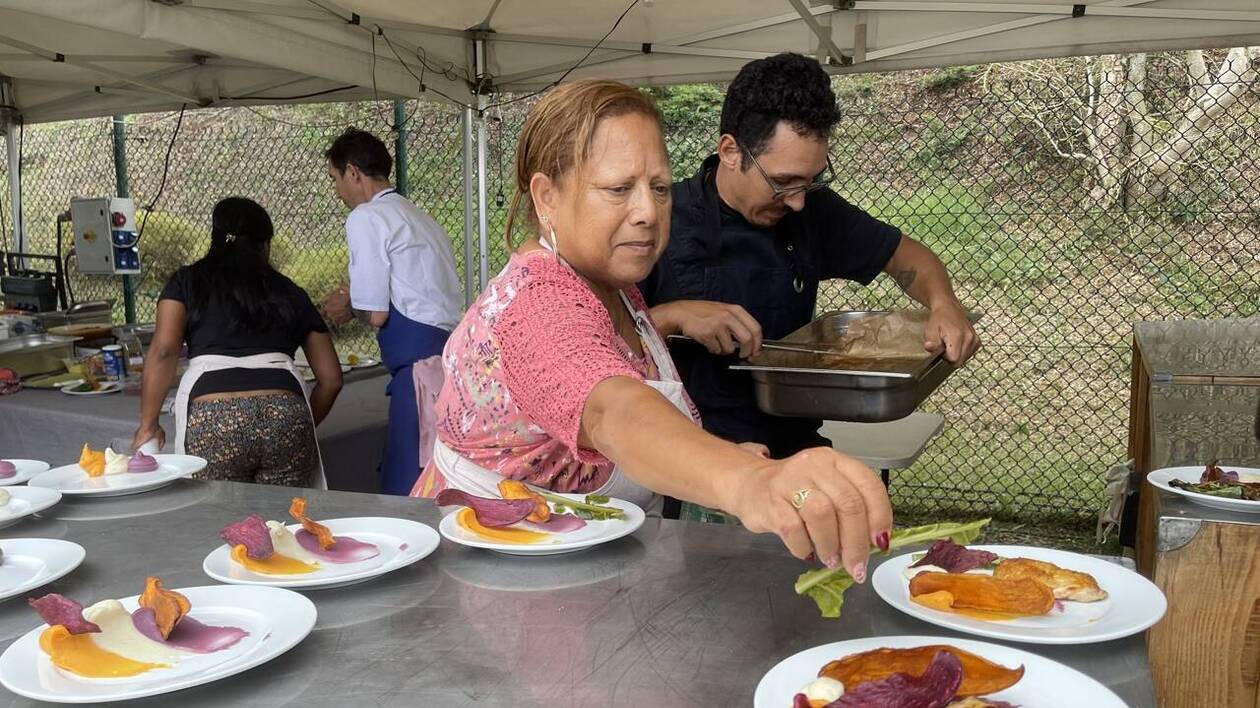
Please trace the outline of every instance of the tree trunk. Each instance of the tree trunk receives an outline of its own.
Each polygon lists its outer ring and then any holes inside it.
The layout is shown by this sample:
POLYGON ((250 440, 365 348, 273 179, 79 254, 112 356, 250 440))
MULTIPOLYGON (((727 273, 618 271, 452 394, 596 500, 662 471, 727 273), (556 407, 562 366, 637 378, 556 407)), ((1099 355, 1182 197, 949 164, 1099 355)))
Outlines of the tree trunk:
POLYGON ((1159 145, 1144 153, 1136 160, 1135 177, 1129 184, 1130 201, 1141 199, 1157 199, 1163 196, 1176 181, 1180 167, 1193 157, 1197 147, 1212 128, 1215 121, 1249 91, 1257 75, 1252 61, 1260 54, 1260 47, 1238 47, 1230 50, 1213 79, 1205 86, 1196 63, 1202 59, 1188 54, 1188 72, 1192 81, 1189 107, 1169 137, 1159 145))
POLYGON ((1134 84, 1133 78, 1145 78, 1145 55, 1124 56, 1106 55, 1098 58, 1096 75, 1091 78, 1091 100, 1087 103, 1086 136, 1095 172, 1095 183, 1090 196, 1095 202, 1105 206, 1120 204, 1125 191, 1127 169, 1130 162, 1130 119, 1140 105, 1144 108, 1144 101, 1141 97, 1142 87, 1134 84))

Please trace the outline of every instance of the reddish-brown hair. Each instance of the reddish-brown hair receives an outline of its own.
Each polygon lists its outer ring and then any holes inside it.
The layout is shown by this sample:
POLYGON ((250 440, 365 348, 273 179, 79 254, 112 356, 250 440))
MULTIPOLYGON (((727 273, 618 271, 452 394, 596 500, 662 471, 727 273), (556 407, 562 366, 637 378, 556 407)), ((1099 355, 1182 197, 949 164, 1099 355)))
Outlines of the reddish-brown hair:
POLYGON ((517 217, 522 214, 531 227, 537 228, 538 222, 530 197, 530 182, 534 174, 541 173, 558 182, 565 177, 581 170, 589 157, 590 145, 599 122, 604 119, 629 114, 640 114, 650 117, 660 125, 661 117, 652 100, 637 89, 615 81, 588 79, 561 85, 548 91, 530 111, 518 140, 515 158, 515 193, 509 208, 505 238, 509 250, 513 249, 512 234, 517 217))

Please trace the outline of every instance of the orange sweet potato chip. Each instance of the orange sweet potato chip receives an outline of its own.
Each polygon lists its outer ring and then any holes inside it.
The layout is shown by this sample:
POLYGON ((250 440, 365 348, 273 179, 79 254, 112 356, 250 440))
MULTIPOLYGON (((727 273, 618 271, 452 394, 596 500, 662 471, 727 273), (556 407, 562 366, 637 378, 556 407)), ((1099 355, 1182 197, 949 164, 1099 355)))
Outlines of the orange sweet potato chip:
POLYGON ((971 653, 948 645, 931 645, 904 649, 882 648, 851 655, 826 664, 819 673, 819 677, 828 677, 842 682, 848 688, 865 682, 882 680, 899 671, 914 677, 922 675, 939 652, 945 651, 958 658, 963 668, 963 679, 956 695, 960 697, 976 696, 999 692, 1017 683, 1024 676, 1024 667, 1010 669, 971 653))
POLYGON ((160 579, 151 576, 146 579, 145 588, 139 599, 139 606, 153 610, 157 627, 163 638, 167 638, 178 622, 191 608, 190 602, 180 593, 162 588, 160 579))
POLYGON ((542 496, 532 491, 523 483, 516 480, 504 479, 498 483, 498 489, 503 499, 528 499, 535 502, 535 509, 526 518, 527 522, 544 523, 550 518, 550 510, 546 501, 542 496))
POLYGON ((917 598, 923 595, 945 591, 953 596, 952 607, 1025 615, 1045 615, 1055 606, 1053 592, 1046 586, 1029 579, 999 579, 988 575, 923 572, 911 579, 909 589, 911 597, 917 598))
POLYGON ((103 475, 105 470, 105 455, 103 450, 100 451, 92 450, 89 445, 85 443, 83 447, 79 461, 80 467, 91 477, 99 477, 103 475))
POLYGON ((306 531, 316 537, 321 549, 327 550, 335 544, 335 540, 331 531, 325 526, 306 517, 306 499, 299 497, 293 497, 289 511, 290 515, 301 524, 306 531))

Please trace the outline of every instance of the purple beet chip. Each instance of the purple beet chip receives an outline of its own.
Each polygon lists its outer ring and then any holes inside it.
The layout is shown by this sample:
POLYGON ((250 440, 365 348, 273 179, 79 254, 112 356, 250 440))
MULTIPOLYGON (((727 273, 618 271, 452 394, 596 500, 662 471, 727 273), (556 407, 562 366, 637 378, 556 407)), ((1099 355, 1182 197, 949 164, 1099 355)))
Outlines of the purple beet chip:
POLYGON ((82 614, 83 606, 77 602, 56 593, 51 593, 38 598, 29 599, 28 603, 49 626, 61 625, 66 627, 70 634, 97 633, 101 632, 100 627, 84 618, 82 614))
POLYGON ((952 701, 963 679, 963 670, 960 660, 951 653, 942 651, 937 653, 932 662, 920 677, 914 677, 900 671, 880 680, 861 683, 849 690, 835 702, 829 704, 828 708, 944 708, 952 701))
POLYGON ((231 547, 242 545, 246 547, 246 555, 250 558, 257 560, 263 560, 269 558, 274 552, 274 548, 269 531, 263 519, 256 514, 252 514, 244 520, 227 526, 222 529, 219 535, 231 547))
POLYGON ((459 490, 445 489, 436 496, 435 502, 440 506, 462 505, 472 509, 479 523, 488 527, 498 527, 507 526, 524 520, 535 508, 535 501, 531 499, 502 499, 478 497, 459 490))
POLYGON ((999 557, 990 551, 968 549, 947 539, 942 539, 933 544, 925 556, 910 567, 916 567, 931 565, 939 567, 950 573, 963 573, 973 569, 982 567, 991 563, 999 557))

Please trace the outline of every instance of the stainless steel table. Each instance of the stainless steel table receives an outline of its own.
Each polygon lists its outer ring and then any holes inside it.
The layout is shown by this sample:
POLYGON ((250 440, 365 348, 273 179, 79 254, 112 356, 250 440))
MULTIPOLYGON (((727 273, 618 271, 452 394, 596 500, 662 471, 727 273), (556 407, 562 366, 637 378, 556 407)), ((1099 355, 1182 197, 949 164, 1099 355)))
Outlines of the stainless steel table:
MULTIPOLYGON (((139 422, 140 396, 119 393, 92 397, 71 396, 55 391, 26 389, 15 394, 0 397, 0 458, 24 458, 42 460, 56 466, 76 462, 82 446, 88 440, 97 448, 105 447, 115 436, 130 439, 139 422)), ((379 490, 378 466, 384 447, 388 416, 388 400, 384 392, 388 378, 383 368, 354 370, 345 375, 345 384, 332 410, 316 431, 319 441, 330 488, 346 491, 375 492, 379 490)), ((163 414, 160 420, 168 436, 168 448, 173 442, 175 427, 172 415, 163 414)))
MULTIPOLYGON (((320 610, 315 631, 300 645, 276 660, 234 678, 136 703, 155 706, 435 706, 588 707, 748 706, 759 677, 782 658, 817 644, 872 635, 954 635, 891 610, 866 585, 850 590, 841 620, 822 620, 810 600, 794 595, 792 583, 802 568, 772 536, 756 536, 737 527, 651 520, 635 535, 588 552, 548 558, 512 558, 444 543, 432 556, 411 567, 357 586, 308 593, 320 610)), ((202 557, 218 544, 217 530, 251 512, 282 519, 293 491, 277 487, 185 481, 160 491, 112 500, 64 501, 43 516, 0 531, 0 537, 56 537, 77 541, 89 551, 84 566, 42 592, 57 591, 86 603, 138 593, 147 574, 160 575, 169 588, 213 584, 201 571, 202 557)), ((1023 647, 1075 667, 1109 685, 1132 706, 1155 706, 1143 638, 1134 638, 1080 647, 1023 647)), ((339 492, 308 492, 315 518, 386 514, 437 524, 438 512, 429 503, 403 498, 339 492)), ((0 642, 6 645, 39 622, 20 598, 0 604, 0 642)), ((0 690, 0 706, 33 705, 0 690)))

